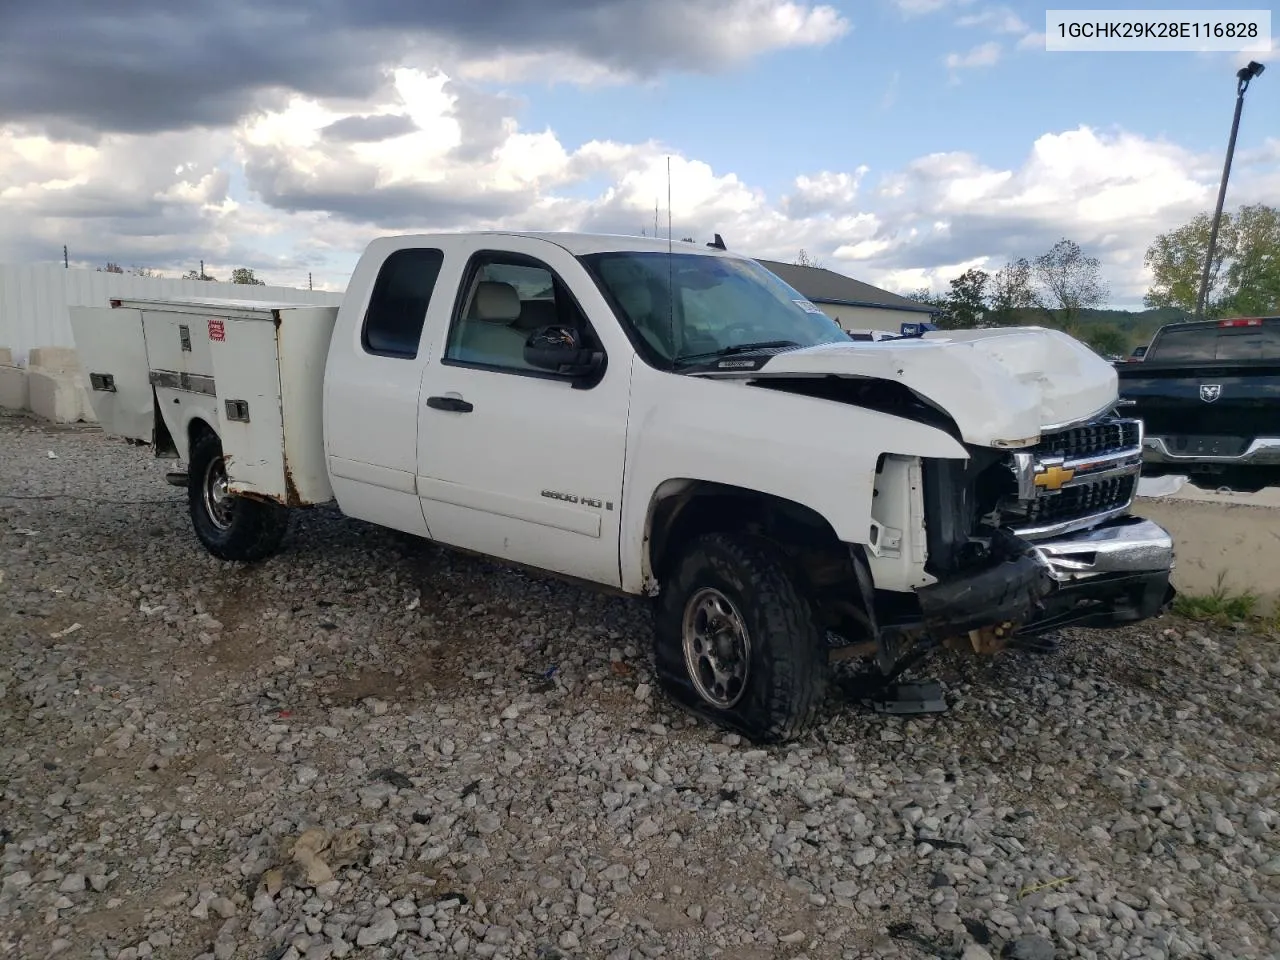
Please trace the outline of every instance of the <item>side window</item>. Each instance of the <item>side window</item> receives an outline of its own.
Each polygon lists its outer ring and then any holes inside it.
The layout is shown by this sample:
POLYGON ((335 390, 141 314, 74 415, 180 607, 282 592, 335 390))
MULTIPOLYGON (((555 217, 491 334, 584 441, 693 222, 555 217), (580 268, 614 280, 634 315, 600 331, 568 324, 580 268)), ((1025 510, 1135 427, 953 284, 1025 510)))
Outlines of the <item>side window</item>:
POLYGON ((443 261, 443 251, 431 248, 407 248, 391 253, 384 262, 376 279, 362 330, 362 345, 367 353, 397 358, 414 359, 417 354, 427 310, 443 261))
POLYGON ((523 359, 524 344, 532 333, 546 325, 561 324, 571 326, 589 335, 585 318, 560 281, 550 269, 532 258, 494 252, 480 254, 475 260, 460 308, 450 331, 443 360, 509 370, 545 372, 528 364, 523 359))

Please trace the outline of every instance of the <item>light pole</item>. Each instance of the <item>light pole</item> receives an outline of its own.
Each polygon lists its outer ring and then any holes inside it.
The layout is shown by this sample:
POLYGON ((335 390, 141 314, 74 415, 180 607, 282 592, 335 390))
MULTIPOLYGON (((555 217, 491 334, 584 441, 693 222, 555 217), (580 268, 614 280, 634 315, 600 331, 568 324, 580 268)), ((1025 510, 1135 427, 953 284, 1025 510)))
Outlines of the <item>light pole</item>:
POLYGON ((1203 270, 1197 302, 1196 319, 1203 319, 1207 295, 1207 289, 1225 196, 1243 104, 1244 95, 1252 79, 1262 74, 1265 68, 1263 64, 1251 60, 1248 65, 1237 71, 1237 98, 1224 167, 1203 270))

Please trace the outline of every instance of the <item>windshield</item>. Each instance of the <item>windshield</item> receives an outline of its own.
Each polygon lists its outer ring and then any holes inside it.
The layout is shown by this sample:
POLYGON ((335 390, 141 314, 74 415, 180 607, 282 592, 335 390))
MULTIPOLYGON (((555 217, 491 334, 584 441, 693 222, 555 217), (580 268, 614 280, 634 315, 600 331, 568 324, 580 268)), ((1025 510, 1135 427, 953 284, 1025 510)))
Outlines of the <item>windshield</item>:
POLYGON ((669 365, 691 363, 758 345, 807 347, 825 343, 847 343, 850 339, 838 324, 791 287, 754 261, 698 254, 654 252, 615 252, 586 255, 580 258, 617 305, 623 322, 631 326, 659 361, 669 365))

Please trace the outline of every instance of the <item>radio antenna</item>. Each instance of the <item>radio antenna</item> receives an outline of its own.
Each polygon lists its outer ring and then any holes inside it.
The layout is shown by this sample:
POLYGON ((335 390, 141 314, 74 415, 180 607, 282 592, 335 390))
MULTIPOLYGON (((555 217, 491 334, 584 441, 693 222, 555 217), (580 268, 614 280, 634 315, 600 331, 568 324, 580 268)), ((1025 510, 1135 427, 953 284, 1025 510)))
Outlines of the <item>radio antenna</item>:
POLYGON ((669 154, 667 158, 667 189, 668 263, 669 273, 668 294, 669 334, 672 346, 673 355, 678 354, 676 339, 674 333, 674 269, 672 243, 672 215, 671 192, 671 162, 669 154))

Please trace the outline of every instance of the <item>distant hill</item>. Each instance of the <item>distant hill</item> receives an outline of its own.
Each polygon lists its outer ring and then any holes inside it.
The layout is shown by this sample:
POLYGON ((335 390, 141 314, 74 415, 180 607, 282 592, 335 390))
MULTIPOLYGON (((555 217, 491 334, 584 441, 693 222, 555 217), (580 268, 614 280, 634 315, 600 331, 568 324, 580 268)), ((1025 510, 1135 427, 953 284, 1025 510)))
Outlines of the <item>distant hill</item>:
MULTIPOLYGON (((1123 353, 1127 354, 1136 346, 1149 343, 1159 327, 1166 324, 1186 321, 1193 318, 1191 314, 1176 308, 1162 308, 1137 311, 1111 309, 1094 309, 1082 311, 1079 321, 1079 336, 1086 341, 1092 340, 1091 335, 1108 328, 1117 332, 1125 344, 1123 353)), ((1052 320, 1048 319, 1043 311, 1036 309, 1018 310, 1020 323, 1039 326, 1057 326, 1058 311, 1054 311, 1052 320)))

